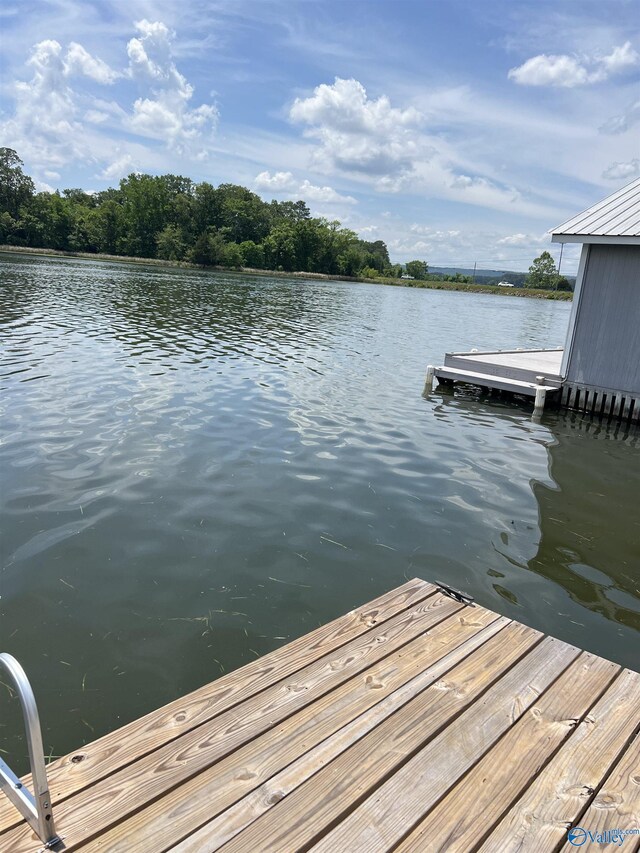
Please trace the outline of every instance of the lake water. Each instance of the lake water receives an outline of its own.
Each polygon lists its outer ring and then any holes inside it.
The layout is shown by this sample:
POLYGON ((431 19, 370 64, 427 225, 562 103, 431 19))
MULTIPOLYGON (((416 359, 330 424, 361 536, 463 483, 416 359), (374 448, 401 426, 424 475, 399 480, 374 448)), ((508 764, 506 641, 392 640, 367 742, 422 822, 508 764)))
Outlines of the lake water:
MULTIPOLYGON (((425 368, 451 349, 556 346, 564 341, 569 303, 335 282, 297 281, 106 263, 3 255, 0 262, 1 418, 1 646, 24 664, 38 697, 47 752, 62 754, 273 649, 414 576, 443 580, 473 595, 480 604, 622 663, 637 667, 640 618, 639 431, 571 414, 547 413, 535 424, 527 407, 467 391, 422 397, 425 368)), ((19 710, 2 688, 0 699, 0 746, 20 771, 26 767, 19 710)))

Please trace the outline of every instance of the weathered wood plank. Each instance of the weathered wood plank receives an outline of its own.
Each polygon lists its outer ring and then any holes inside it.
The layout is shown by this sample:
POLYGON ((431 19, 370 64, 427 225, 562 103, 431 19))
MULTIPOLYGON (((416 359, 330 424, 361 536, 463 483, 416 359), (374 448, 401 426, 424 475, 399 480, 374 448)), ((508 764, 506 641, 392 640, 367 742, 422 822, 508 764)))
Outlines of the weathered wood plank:
MULTIPOLYGON (((561 744, 571 737, 577 726, 620 670, 619 666, 596 656, 583 654, 478 763, 428 814, 396 850, 403 853, 423 849, 445 850, 449 853, 465 853, 490 832, 501 816, 522 793, 561 744)), ((385 849, 390 837, 398 841, 409 827, 396 820, 394 826, 377 826, 380 842, 367 848, 373 853, 385 849)))
MULTIPOLYGON (((118 729, 66 756, 51 763, 47 769, 53 805, 120 769, 138 758, 167 743, 279 681, 288 677, 317 659, 337 649, 411 607, 435 593, 437 587, 416 578, 337 619, 161 708, 118 729), (78 755, 82 761, 73 761, 78 755)), ((0 832, 21 823, 20 815, 3 797, 0 801, 0 832)), ((24 776, 24 784, 31 785, 31 776, 24 776)))
MULTIPOLYGON (((597 835, 613 829, 626 830, 640 832, 640 734, 638 734, 604 782, 603 786, 579 820, 578 825, 586 831, 597 835)), ((640 847, 637 834, 627 835, 628 848, 632 849, 640 847)), ((568 840, 561 849, 562 853, 568 853, 576 848, 568 840)))
MULTIPOLYGON (((579 650, 547 637, 493 685, 483 695, 418 751, 395 773, 385 782, 378 784, 357 809, 348 813, 338 801, 334 820, 343 818, 336 830, 320 841, 322 826, 310 821, 318 836, 317 850, 331 850, 344 843, 343 849, 362 850, 385 849, 401 839, 403 834, 459 780, 469 769, 508 730, 579 655, 579 650)), ((332 780, 326 771, 316 777, 316 800, 330 803, 346 795, 342 788, 347 787, 347 795, 367 793, 354 777, 360 768, 356 765, 349 780, 332 780)), ((385 740, 374 745, 381 751, 393 748, 393 732, 385 732, 385 740)), ((278 818, 278 809, 273 809, 273 818, 278 818)), ((314 779, 307 786, 311 791, 314 779)))
POLYGON ((593 797, 595 792, 634 734, 640 718, 640 675, 626 669, 620 674, 554 758, 493 830, 480 850, 484 853, 535 853, 544 850, 555 850, 566 839, 568 828, 573 825, 593 797))
MULTIPOLYGON (((507 627, 497 637, 481 647, 442 679, 422 693, 274 807, 221 849, 228 853, 243 853, 247 850, 277 850, 284 853, 305 848, 337 821, 431 740, 440 741, 439 733, 450 728, 460 729, 455 723, 482 707, 481 719, 500 719, 500 726, 493 726, 501 732, 511 724, 513 706, 529 705, 537 695, 535 691, 553 680, 578 654, 577 650, 546 640, 539 642, 539 633, 515 624, 507 627), (499 706, 504 706, 508 695, 508 706, 500 716, 496 710, 485 711, 486 696, 495 695, 495 680, 505 693, 499 706)), ((445 768, 449 766, 448 756, 440 756, 445 768)))
MULTIPOLYGON (((71 850, 144 806, 207 768, 236 749, 335 688, 356 674, 462 608, 460 604, 440 593, 428 597, 412 608, 384 622, 379 630, 368 632, 295 673, 292 678, 283 680, 218 716, 214 725, 196 728, 99 782, 83 795, 71 797, 59 804, 55 811, 57 831, 65 836, 66 849, 71 850)), ((14 853, 32 853, 33 836, 26 826, 20 826, 2 838, 14 853)))
POLYGON ((190 849, 195 845, 208 853, 235 835, 259 815, 360 738, 508 624, 510 620, 500 618, 488 611, 475 608, 452 616, 409 644, 287 720, 280 728, 271 730, 205 772, 82 848, 82 853, 101 850, 111 853, 144 853, 151 848, 157 853, 169 849, 190 849), (195 838, 192 834, 183 844, 173 845, 208 821, 195 838), (218 820, 209 820, 221 811, 218 820))

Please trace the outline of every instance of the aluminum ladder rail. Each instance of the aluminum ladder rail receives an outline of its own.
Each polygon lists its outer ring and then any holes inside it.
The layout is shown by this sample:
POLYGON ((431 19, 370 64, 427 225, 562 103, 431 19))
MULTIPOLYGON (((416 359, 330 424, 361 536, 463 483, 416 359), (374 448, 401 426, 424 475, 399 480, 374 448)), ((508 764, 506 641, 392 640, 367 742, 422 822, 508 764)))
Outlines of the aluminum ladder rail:
POLYGON ((9 675, 20 701, 26 731, 34 794, 29 791, 4 761, 0 758, 0 788, 33 829, 47 848, 51 848, 61 841, 55 830, 45 765, 42 737, 38 712, 33 691, 23 668, 13 656, 7 653, 0 653, 0 667, 9 675))

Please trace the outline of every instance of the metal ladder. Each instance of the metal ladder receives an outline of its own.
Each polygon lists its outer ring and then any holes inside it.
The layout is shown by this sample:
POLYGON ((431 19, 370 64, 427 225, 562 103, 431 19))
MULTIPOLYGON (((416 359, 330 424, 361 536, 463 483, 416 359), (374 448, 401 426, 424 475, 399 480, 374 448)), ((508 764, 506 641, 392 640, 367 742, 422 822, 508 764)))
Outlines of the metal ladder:
POLYGON ((0 788, 37 834, 46 848, 51 848, 61 841, 55 830, 45 765, 43 745, 38 712, 32 688, 22 666, 13 656, 7 653, 0 653, 0 666, 10 677, 20 702, 25 725, 34 792, 30 792, 4 761, 0 758, 0 788))

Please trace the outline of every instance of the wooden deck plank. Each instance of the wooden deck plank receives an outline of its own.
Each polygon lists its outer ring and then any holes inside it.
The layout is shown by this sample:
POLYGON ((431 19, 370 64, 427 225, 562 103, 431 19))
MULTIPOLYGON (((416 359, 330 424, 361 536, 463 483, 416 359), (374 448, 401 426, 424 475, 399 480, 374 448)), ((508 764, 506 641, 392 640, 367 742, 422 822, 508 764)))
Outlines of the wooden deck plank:
MULTIPOLYGON (((624 753, 619 762, 614 766, 602 787, 579 820, 577 825, 587 831, 597 834, 614 829, 640 831, 640 734, 638 734, 624 753)), ((629 835, 623 845, 627 848, 633 849, 639 839, 638 835, 629 835)), ((568 853, 576 848, 568 840, 561 849, 562 853, 568 853)))
MULTIPOLYGON (((106 777, 140 757, 158 748, 279 681, 292 675, 315 660, 336 650, 435 593, 437 587, 416 578, 393 590, 233 672, 228 674, 177 700, 104 736, 90 744, 51 763, 47 769, 53 805, 106 777), (78 756, 83 759, 79 762, 72 760, 78 756)), ((5 798, 0 798, 0 833, 22 822, 18 813, 5 798)), ((22 781, 30 787, 31 776, 25 776, 22 781)))
MULTIPOLYGON (((490 832, 506 809, 519 797, 562 743, 570 739, 579 723, 597 701, 620 669, 617 665, 598 657, 584 653, 528 711, 457 785, 428 814, 397 849, 401 853, 423 849, 446 850, 450 853, 465 853, 490 832)), ((396 820, 391 833, 398 841, 401 837, 402 823, 396 820)), ((381 841, 389 841, 389 826, 380 835, 381 841)), ((368 847, 370 851, 387 849, 382 844, 368 847)))
POLYGON ((157 853, 169 849, 200 849, 210 852, 235 835, 258 816, 450 669, 457 663, 509 624, 510 620, 498 618, 491 611, 473 610, 452 616, 409 644, 287 720, 280 730, 271 730, 205 772, 82 848, 82 853, 99 850, 114 853, 146 853, 150 846, 157 853), (203 824, 196 837, 192 834, 203 824))
MULTIPOLYGON (((93 785, 80 796, 74 796, 60 803, 55 810, 56 825, 59 833, 65 836, 66 850, 72 850, 96 835, 207 768, 231 752, 293 714, 301 708, 331 691, 348 679, 462 608, 461 604, 437 592, 408 610, 387 620, 374 631, 370 631, 338 649, 336 654, 325 655, 301 670, 218 716, 214 726, 200 726, 93 785)), ((26 826, 20 826, 0 838, 15 853, 32 853, 34 836, 26 826)))
MULTIPOLYGON (((56 850, 80 853, 248 853, 383 851, 477 850, 481 853, 574 850, 567 842, 567 828, 577 825, 596 835, 615 829, 640 830, 640 676, 478 606, 467 607, 417 579, 225 677, 91 744, 80 752, 88 757, 77 765, 64 758, 53 765, 54 814, 63 842, 56 850)), ((5 802, 0 801, 0 852, 33 853, 43 850, 40 842, 5 802)), ((625 848, 640 853, 640 835, 625 838, 625 848)))
POLYGON ((534 686, 544 686, 558 675, 578 654, 577 650, 546 640, 539 642, 540 634, 515 624, 506 627, 494 640, 481 647, 442 679, 422 693, 252 824, 239 836, 221 848, 226 853, 265 850, 294 851, 314 842, 328 827, 341 818, 433 737, 438 742, 441 730, 456 727, 456 722, 483 705, 485 697, 477 701, 479 696, 495 693, 495 684, 504 693, 502 705, 509 704, 500 719, 500 732, 510 725, 513 703, 529 705, 537 695, 534 686), (522 683, 533 679, 533 691, 522 683))
POLYGON ((638 725, 638 710, 640 706, 640 674, 625 669, 616 679, 593 709, 586 716, 561 750, 533 782, 495 828, 480 849, 481 853, 537 853, 544 850, 555 850, 566 840, 568 828, 575 824, 594 796, 595 792, 633 736, 638 725))
POLYGON ((559 677, 580 654, 579 650, 547 638, 487 690, 482 697, 414 755, 394 774, 380 785, 352 812, 344 817, 337 829, 345 828, 336 841, 333 833, 317 842, 317 850, 331 849, 330 843, 339 843, 348 835, 348 850, 384 849, 400 839, 509 729, 539 699, 541 694, 556 683, 559 677))

